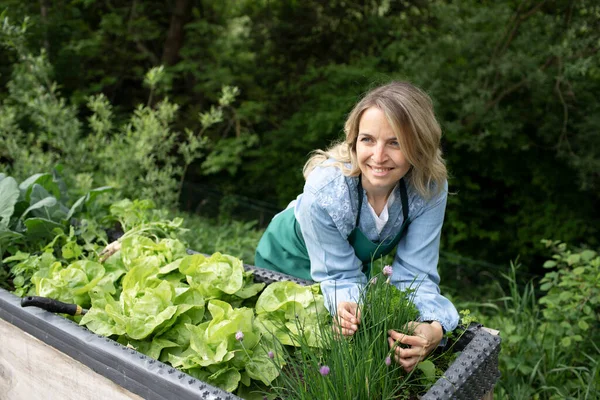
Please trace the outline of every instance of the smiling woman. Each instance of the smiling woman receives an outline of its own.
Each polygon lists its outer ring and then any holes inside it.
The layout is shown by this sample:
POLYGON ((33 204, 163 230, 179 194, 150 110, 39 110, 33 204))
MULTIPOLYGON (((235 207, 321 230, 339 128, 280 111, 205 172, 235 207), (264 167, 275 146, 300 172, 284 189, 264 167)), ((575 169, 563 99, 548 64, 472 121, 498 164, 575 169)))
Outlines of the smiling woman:
POLYGON ((357 159, 362 178, 362 185, 366 192, 369 203, 374 209, 379 217, 391 192, 398 182, 410 170, 410 165, 402 151, 397 137, 387 120, 383 111, 374 105, 364 112, 360 121, 358 138, 356 146, 357 159))
POLYGON ((306 182, 303 193, 282 212, 274 217, 258 245, 255 260, 257 266, 282 272, 294 276, 319 282, 329 311, 336 315, 337 327, 343 335, 352 336, 359 328, 361 321, 360 292, 370 275, 372 261, 396 249, 390 281, 400 289, 418 286, 414 301, 419 311, 419 324, 413 324, 414 334, 389 331, 390 347, 397 341, 410 346, 410 350, 396 347, 395 360, 410 372, 421 359, 441 343, 444 331, 454 330, 458 322, 458 314, 452 303, 440 294, 437 268, 440 238, 447 198, 447 173, 440 149, 441 130, 435 118, 431 99, 421 90, 408 82, 392 82, 368 92, 353 108, 345 124, 345 140, 325 151, 317 150, 304 167, 306 182))

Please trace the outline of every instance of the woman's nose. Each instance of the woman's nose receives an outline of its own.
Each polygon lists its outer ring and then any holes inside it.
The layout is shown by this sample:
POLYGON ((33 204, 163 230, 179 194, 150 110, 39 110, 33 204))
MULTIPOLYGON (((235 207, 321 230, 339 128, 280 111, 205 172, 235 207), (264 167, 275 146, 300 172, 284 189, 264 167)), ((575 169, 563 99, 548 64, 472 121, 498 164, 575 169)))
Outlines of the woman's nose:
POLYGON ((373 161, 379 164, 379 163, 383 163, 386 159, 387 154, 386 153, 385 149, 385 145, 379 144, 377 144, 373 150, 373 153, 371 157, 373 161))

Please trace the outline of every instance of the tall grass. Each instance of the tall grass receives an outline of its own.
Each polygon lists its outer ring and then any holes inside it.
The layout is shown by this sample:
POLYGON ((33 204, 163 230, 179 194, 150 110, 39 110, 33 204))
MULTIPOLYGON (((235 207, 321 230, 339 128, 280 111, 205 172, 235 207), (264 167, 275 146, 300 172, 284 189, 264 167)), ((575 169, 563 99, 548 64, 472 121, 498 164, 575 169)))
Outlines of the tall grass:
MULTIPOLYGON (((531 399, 584 399, 588 400, 600 398, 600 374, 599 369, 600 349, 597 344, 588 342, 583 352, 581 347, 566 347, 560 343, 564 337, 553 323, 546 321, 533 281, 528 282, 523 286, 518 283, 518 275, 519 263, 511 263, 509 271, 503 277, 508 285, 508 292, 498 300, 499 306, 495 315, 481 319, 486 325, 500 330, 503 339, 499 362, 502 377, 496 387, 495 398, 508 400, 531 399)), ((488 312, 494 308, 485 307, 488 312)))

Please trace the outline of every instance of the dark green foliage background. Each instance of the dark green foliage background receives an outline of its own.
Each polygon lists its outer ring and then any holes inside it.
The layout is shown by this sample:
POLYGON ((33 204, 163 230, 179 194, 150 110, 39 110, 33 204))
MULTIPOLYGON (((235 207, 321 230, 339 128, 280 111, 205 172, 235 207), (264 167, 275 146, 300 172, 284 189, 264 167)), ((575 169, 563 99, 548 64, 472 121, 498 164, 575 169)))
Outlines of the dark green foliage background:
MULTIPOLYGON (((421 86, 433 97, 444 132, 444 150, 452 176, 450 186, 455 195, 450 197, 443 239, 443 250, 499 264, 519 256, 532 273, 542 257, 541 238, 554 238, 571 244, 598 247, 600 168, 600 54, 600 4, 589 1, 503 1, 285 0, 178 0, 170 2, 151 0, 64 0, 31 2, 0 0, 0 7, 14 21, 30 16, 28 43, 30 49, 45 49, 54 68, 54 78, 83 118, 90 114, 84 106, 86 96, 103 92, 123 121, 137 104, 148 102, 148 90, 141 85, 146 71, 157 65, 165 65, 170 88, 153 100, 167 96, 181 107, 175 127, 198 129, 197 113, 217 103, 221 85, 234 85, 240 89, 234 113, 222 127, 206 133, 215 141, 244 133, 257 134, 260 142, 243 152, 243 165, 235 172, 206 173, 200 159, 187 170, 185 183, 212 185, 227 195, 235 194, 262 200, 282 208, 302 190, 301 169, 311 150, 326 146, 341 136, 344 118, 363 91, 391 79, 407 79, 421 86)), ((0 98, 4 93, 17 55, 0 48, 0 98)), ((180 203, 188 210, 197 209, 198 198, 181 198, 180 203)), ((0 146, 0 162, 9 169, 14 160, 0 146)))

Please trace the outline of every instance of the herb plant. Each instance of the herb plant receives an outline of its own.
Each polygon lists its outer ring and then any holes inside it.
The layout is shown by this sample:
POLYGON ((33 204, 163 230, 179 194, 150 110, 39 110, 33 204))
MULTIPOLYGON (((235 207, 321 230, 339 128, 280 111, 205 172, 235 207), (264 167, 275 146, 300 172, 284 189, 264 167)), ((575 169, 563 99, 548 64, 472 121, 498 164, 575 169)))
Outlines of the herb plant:
POLYGON ((361 311, 361 322, 358 330, 352 337, 342 337, 330 323, 320 323, 318 333, 320 346, 316 346, 309 340, 311 336, 302 321, 297 321, 296 329, 289 335, 297 347, 290 349, 284 356, 286 364, 279 379, 273 385, 272 392, 277 398, 294 399, 394 399, 411 398, 427 390, 447 367, 453 357, 451 345, 445 352, 434 352, 425 360, 420 362, 414 371, 408 374, 393 360, 395 347, 391 350, 388 341, 388 331, 393 329, 408 335, 413 334, 413 325, 409 323, 418 319, 418 311, 412 301, 416 288, 400 291, 388 279, 391 267, 387 266, 379 270, 361 292, 359 307, 361 311))

